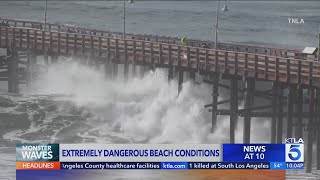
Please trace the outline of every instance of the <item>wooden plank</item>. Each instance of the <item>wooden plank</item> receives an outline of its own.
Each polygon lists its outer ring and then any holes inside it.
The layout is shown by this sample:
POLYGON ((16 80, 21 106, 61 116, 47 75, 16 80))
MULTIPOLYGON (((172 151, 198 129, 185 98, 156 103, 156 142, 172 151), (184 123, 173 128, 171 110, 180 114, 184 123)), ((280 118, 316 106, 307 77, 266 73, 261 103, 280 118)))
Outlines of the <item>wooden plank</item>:
POLYGON ((258 68, 258 55, 254 55, 254 77, 257 78, 258 76, 259 71, 258 68))
POLYGON ((4 28, 0 27, 0 46, 2 46, 2 33, 3 29, 4 28))
POLYGON ((73 49, 75 55, 77 51, 77 42, 78 38, 77 34, 74 34, 74 42, 73 49))
POLYGON ((5 32, 6 40, 6 46, 8 46, 8 39, 9 41, 8 34, 8 28, 5 28, 5 32))
POLYGON ((168 60, 169 62, 172 61, 172 46, 170 45, 168 45, 168 60))
POLYGON ((154 63, 155 65, 154 60, 154 50, 153 43, 150 43, 150 54, 151 58, 150 56, 151 63, 151 67, 153 71, 155 66, 154 63))
POLYGON ((146 62, 145 59, 145 43, 143 40, 141 43, 142 55, 142 60, 144 66, 146 62))
POLYGON ((42 34, 41 39, 42 40, 41 43, 42 47, 42 51, 45 51, 45 31, 42 31, 41 34, 42 34))
POLYGON ((59 31, 58 35, 57 46, 57 52, 60 53, 61 37, 61 33, 59 31))
POLYGON ((228 52, 224 52, 224 73, 228 73, 228 52))
POLYGON ((137 62, 136 61, 136 41, 133 41, 133 63, 135 66, 137 62))
POLYGON ((117 63, 118 63, 119 59, 119 44, 118 39, 115 39, 115 47, 114 62, 117 63))
POLYGON ((308 76, 309 80, 309 86, 310 86, 314 85, 312 83, 313 69, 313 63, 311 60, 309 63, 309 78, 308 76))
POLYGON ((122 40, 124 41, 124 79, 127 80, 128 78, 129 66, 128 62, 127 47, 127 41, 126 39, 122 40))
POLYGON ((235 61, 234 74, 237 75, 238 75, 238 54, 239 53, 235 52, 234 63, 235 61))
POLYGON ((208 66, 209 60, 208 49, 205 49, 205 69, 206 71, 210 69, 209 68, 208 66))
POLYGON ((268 56, 265 56, 265 66, 264 75, 265 79, 268 79, 268 73, 269 69, 268 62, 268 56))
POLYGON ((159 45, 159 62, 162 66, 163 62, 163 50, 161 42, 159 45))
MULTIPOLYGON (((187 67, 190 68, 191 68, 191 60, 190 62, 191 56, 190 51, 190 47, 187 47, 186 53, 187 59, 187 67)), ((198 57, 198 52, 196 52, 196 57, 198 57)))
POLYGON ((16 40, 15 35, 15 29, 12 29, 12 41, 10 45, 9 46, 13 45, 11 44, 15 45, 15 38, 16 40))
POLYGON ((214 72, 218 72, 218 52, 219 51, 215 50, 215 57, 214 68, 214 72))
POLYGON ((98 56, 100 57, 102 54, 102 37, 99 37, 98 44, 99 42, 98 49, 98 56))
POLYGON ((51 50, 52 52, 53 44, 53 34, 50 30, 49 34, 50 38, 49 36, 49 47, 51 50))
POLYGON ((34 35, 34 49, 37 49, 37 45, 38 37, 37 36, 38 34, 36 30, 33 31, 34 35))
POLYGON ((244 77, 247 77, 248 75, 248 55, 246 52, 245 57, 244 62, 245 60, 244 65, 244 77))
POLYGON ((27 29, 27 38, 26 36, 27 40, 26 38, 27 49, 31 48, 30 47, 30 31, 31 30, 27 29))
POLYGON ((279 58, 276 58, 275 72, 276 79, 275 80, 277 83, 279 80, 279 58))
MULTIPOLYGON (((172 48, 170 44, 168 47, 168 67, 169 65, 168 72, 168 80, 169 82, 173 79, 174 75, 173 62, 172 57, 171 53, 172 55, 172 48)), ((180 81, 177 83, 179 83, 178 88, 178 94, 180 91, 180 81)))
MULTIPOLYGON (((85 35, 82 35, 82 54, 85 54, 85 35)), ((108 45, 108 47, 109 47, 109 46, 108 45)))
MULTIPOLYGON (((196 51, 196 69, 198 70, 200 65, 199 60, 200 62, 199 55, 199 48, 197 48, 196 51)), ((189 64, 188 68, 193 68, 191 65, 190 61, 188 64, 189 64)))
POLYGON ((68 55, 69 51, 69 35, 67 32, 65 40, 65 51, 68 55))
POLYGON ((297 78, 298 82, 296 83, 301 84, 301 61, 298 61, 298 69, 297 78))
POLYGON ((178 46, 177 53, 177 59, 178 63, 177 61, 178 64, 177 64, 180 69, 181 67, 181 61, 182 63, 181 54, 181 46, 178 46))
POLYGON ((19 29, 19 46, 21 49, 22 45, 22 29, 19 29))
POLYGON ((94 49, 93 36, 90 36, 90 54, 92 55, 94 53, 94 49))

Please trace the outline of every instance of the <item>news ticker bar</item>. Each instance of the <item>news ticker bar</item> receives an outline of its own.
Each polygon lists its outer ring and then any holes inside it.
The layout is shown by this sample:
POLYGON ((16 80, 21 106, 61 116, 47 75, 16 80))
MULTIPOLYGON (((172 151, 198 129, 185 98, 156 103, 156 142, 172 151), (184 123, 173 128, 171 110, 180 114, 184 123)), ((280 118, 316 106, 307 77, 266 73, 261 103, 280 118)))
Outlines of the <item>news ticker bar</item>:
POLYGON ((228 169, 233 170, 237 169, 258 170, 300 170, 304 169, 304 163, 287 162, 17 162, 16 167, 17 171, 18 170, 56 170, 91 169, 97 170, 108 169, 139 169, 150 170, 154 169, 161 170, 190 170, 201 169, 222 170, 226 170, 228 169))

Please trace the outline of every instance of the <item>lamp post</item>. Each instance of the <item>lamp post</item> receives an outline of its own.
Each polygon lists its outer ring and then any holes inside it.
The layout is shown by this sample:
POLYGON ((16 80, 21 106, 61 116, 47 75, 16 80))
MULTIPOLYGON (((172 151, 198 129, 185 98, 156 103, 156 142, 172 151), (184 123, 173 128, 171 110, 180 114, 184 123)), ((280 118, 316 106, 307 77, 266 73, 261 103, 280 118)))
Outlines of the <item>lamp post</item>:
MULTIPOLYGON (((47 0, 45 0, 45 5, 44 18, 44 22, 43 27, 42 30, 43 28, 43 33, 45 33, 46 29, 47 14, 47 0)), ((48 64, 48 55, 45 47, 44 52, 44 61, 47 66, 48 64)))
MULTIPOLYGON (((215 49, 217 49, 218 39, 218 27, 219 23, 220 7, 220 0, 219 0, 217 10, 216 20, 215 31, 215 49)), ((221 10, 224 12, 228 11, 228 8, 226 4, 225 4, 223 8, 221 10)))
MULTIPOLYGON (((124 17, 123 26, 123 38, 126 38, 126 0, 123 0, 123 19, 124 17)), ((129 0, 128 3, 133 4, 134 2, 134 0, 129 0)))
POLYGON ((46 26, 47 12, 47 0, 45 0, 45 5, 44 18, 44 25, 43 30, 45 31, 46 30, 46 26))

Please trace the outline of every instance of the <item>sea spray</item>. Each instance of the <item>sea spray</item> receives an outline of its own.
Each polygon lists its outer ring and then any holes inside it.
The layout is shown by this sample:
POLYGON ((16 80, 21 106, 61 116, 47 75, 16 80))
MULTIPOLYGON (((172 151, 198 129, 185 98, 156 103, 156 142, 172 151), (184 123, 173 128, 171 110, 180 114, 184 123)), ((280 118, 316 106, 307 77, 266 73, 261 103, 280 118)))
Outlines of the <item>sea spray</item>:
MULTIPOLYGON (((183 85, 183 89, 178 97, 177 88, 177 83, 175 80, 168 83, 166 70, 156 69, 158 70, 148 72, 142 79, 138 78, 129 78, 128 82, 120 78, 114 80, 106 79, 103 71, 92 68, 70 61, 51 66, 46 73, 42 75, 42 79, 37 80, 31 88, 33 93, 40 94, 60 94, 69 95, 68 100, 72 101, 77 107, 84 107, 90 111, 95 117, 86 122, 93 127, 85 132, 77 132, 83 138, 93 138, 99 142, 103 142, 103 139, 113 133, 119 133, 131 139, 135 142, 156 143, 223 143, 228 141, 229 117, 220 115, 217 129, 214 133, 210 133, 211 123, 211 114, 204 108, 204 104, 210 103, 210 85, 206 84, 195 85, 189 81, 185 81, 183 85)), ((260 132, 268 128, 269 124, 258 122, 253 119, 253 127, 260 127, 257 132, 262 133, 260 132)), ((238 120, 237 141, 241 142, 242 131, 241 120, 238 120)), ((267 140, 264 135, 259 137, 252 135, 253 141, 267 140)), ((219 99, 228 98, 228 93, 220 90, 220 94, 219 99)))

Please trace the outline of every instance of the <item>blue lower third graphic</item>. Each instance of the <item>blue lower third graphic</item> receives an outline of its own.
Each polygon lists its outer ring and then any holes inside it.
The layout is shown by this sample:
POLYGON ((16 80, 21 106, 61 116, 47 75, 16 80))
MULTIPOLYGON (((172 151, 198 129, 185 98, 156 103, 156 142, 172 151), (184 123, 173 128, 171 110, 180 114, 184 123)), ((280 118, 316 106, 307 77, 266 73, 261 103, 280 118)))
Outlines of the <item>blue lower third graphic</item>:
POLYGON ((184 170, 188 169, 188 163, 186 162, 162 162, 161 165, 161 169, 170 170, 184 170))

